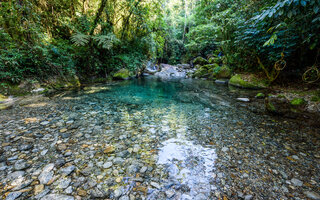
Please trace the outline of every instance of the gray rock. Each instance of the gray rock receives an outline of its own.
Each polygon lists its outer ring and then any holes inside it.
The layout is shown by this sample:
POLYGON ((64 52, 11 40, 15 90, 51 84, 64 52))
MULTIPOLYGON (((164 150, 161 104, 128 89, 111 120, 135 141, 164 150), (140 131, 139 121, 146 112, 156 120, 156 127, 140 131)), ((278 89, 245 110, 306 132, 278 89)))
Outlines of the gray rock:
POLYGON ((107 169, 111 167, 112 167, 113 163, 111 162, 107 162, 103 164, 103 168, 107 169))
POLYGON ((197 194, 194 199, 195 200, 206 200, 209 198, 207 196, 201 193, 199 194, 197 194))
POLYGON ((130 165, 127 169, 127 173, 131 175, 132 175, 138 172, 138 166, 136 165, 130 165))
POLYGON ((58 185, 59 188, 64 189, 68 187, 71 182, 71 179, 69 178, 65 178, 67 179, 60 179, 58 185))
POLYGON ((123 193, 122 189, 120 188, 116 189, 114 192, 114 196, 115 198, 119 198, 123 193))
POLYGON ((217 84, 221 84, 224 85, 228 84, 228 81, 222 80, 215 80, 216 85, 217 84))
POLYGON ((147 166, 143 166, 140 170, 140 173, 143 174, 147 171, 148 167, 147 166))
POLYGON ((33 145, 29 144, 22 144, 24 145, 20 145, 18 149, 21 151, 25 151, 29 150, 33 148, 33 145))
POLYGON ((175 192, 171 190, 167 190, 165 193, 168 198, 172 198, 175 194, 175 192))
POLYGON ((68 186, 70 187, 66 188, 64 192, 67 194, 71 194, 73 191, 73 190, 72 186, 68 186))
POLYGON ((40 199, 43 200, 74 200, 74 197, 65 195, 57 194, 51 194, 47 195, 40 199))
POLYGON ((21 196, 22 193, 20 192, 12 192, 8 194, 5 200, 14 200, 20 196, 21 196))
POLYGON ((93 188, 95 189, 90 190, 91 197, 94 198, 106 198, 107 196, 107 194, 106 193, 101 191, 97 188, 93 188))
POLYGON ((30 164, 29 164, 23 160, 21 160, 17 161, 14 165, 14 168, 16 171, 23 170, 30 167, 30 164))
POLYGON ((320 200, 320 195, 312 191, 307 191, 303 193, 308 197, 308 198, 316 200, 320 200))
POLYGON ((294 178, 293 179, 292 177, 291 182, 294 186, 302 186, 303 184, 303 182, 298 179, 294 178))
POLYGON ((119 200, 130 200, 129 196, 125 195, 126 196, 122 196, 119 200))
POLYGON ((114 164, 122 164, 124 161, 125 160, 119 157, 116 158, 114 158, 113 161, 114 164))
POLYGON ((223 147, 221 150, 224 152, 227 152, 229 149, 227 147, 223 147))
POLYGON ((250 102, 250 99, 248 98, 237 98, 238 101, 245 102, 250 102))
POLYGON ((10 173, 7 177, 7 179, 12 180, 20 178, 24 176, 25 172, 23 171, 16 171, 12 173, 10 173))
POLYGON ((150 185, 157 189, 160 189, 161 187, 158 183, 154 182, 151 182, 150 185))
POLYGON ((65 175, 67 176, 71 174, 76 168, 74 165, 72 165, 61 169, 60 172, 65 175))
POLYGON ((52 171, 46 172, 48 171, 43 171, 38 177, 38 178, 40 182, 40 184, 47 184, 53 177, 54 173, 52 171))
POLYGON ((253 199, 253 196, 251 195, 247 195, 243 198, 246 200, 250 200, 253 199))

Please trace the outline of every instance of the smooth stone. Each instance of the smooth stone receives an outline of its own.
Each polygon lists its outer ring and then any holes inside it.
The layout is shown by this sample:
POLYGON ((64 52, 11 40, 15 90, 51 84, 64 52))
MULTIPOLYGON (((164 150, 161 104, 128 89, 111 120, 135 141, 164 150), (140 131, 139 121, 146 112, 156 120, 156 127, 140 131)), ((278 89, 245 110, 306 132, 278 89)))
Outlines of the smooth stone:
POLYGON ((38 184, 40 185, 36 185, 34 188, 34 195, 36 195, 40 193, 44 190, 44 185, 42 184, 38 184))
POLYGON ((60 179, 58 187, 62 189, 64 189, 68 187, 71 182, 71 179, 69 178, 65 179, 60 179))
POLYGON ((243 198, 246 200, 250 200, 253 199, 253 196, 251 195, 247 195, 243 198))
POLYGON ((14 169, 17 171, 23 170, 30 167, 30 164, 26 163, 24 160, 21 160, 17 161, 14 165, 14 169))
POLYGON ((148 170, 148 167, 147 166, 143 166, 140 170, 140 173, 143 174, 148 170))
POLYGON ((168 189, 165 193, 168 198, 171 198, 175 195, 174 191, 169 190, 168 189))
POLYGON ((74 197, 72 196, 57 194, 51 194, 47 195, 40 199, 43 200, 74 200, 74 197))
POLYGON ((17 148, 21 151, 25 151, 29 150, 33 148, 33 145, 27 144, 25 144, 20 146, 17 148))
POLYGON ((291 181, 292 184, 296 186, 302 186, 303 184, 303 182, 298 179, 294 178, 292 178, 291 181))
POLYGON ((218 84, 222 84, 223 85, 228 84, 228 81, 220 80, 215 80, 215 83, 218 84))
POLYGON ((121 189, 122 188, 119 188, 114 191, 114 196, 115 198, 119 198, 123 193, 121 189))
POLYGON ((308 198, 316 200, 320 200, 320 195, 312 191, 307 191, 303 193, 308 197, 308 198))
POLYGON ((52 171, 46 172, 48 171, 45 171, 41 172, 41 173, 38 178, 40 182, 40 184, 47 184, 53 177, 54 173, 52 171))
POLYGON ((112 167, 113 163, 111 162, 107 162, 103 164, 103 168, 107 169, 111 167, 112 167))
POLYGON ((250 99, 248 98, 237 98, 238 101, 245 102, 250 102, 250 99))
POLYGON ((160 189, 161 187, 158 183, 154 182, 152 182, 149 184, 155 188, 160 189))
POLYGON ((5 200, 14 200, 20 196, 21 196, 22 192, 12 192, 8 194, 5 200))
POLYGON ((25 173, 24 171, 16 171, 12 173, 11 173, 6 177, 10 180, 12 180, 17 179, 23 177, 25 173))
POLYGON ((229 149, 227 147, 223 147, 221 150, 224 152, 228 151, 229 149))
POLYGON ((61 169, 60 172, 65 175, 67 176, 71 174, 76 168, 74 165, 72 165, 61 169))
POLYGON ((72 186, 69 186, 69 187, 65 189, 65 193, 67 194, 71 194, 73 191, 73 190, 72 186))
POLYGON ((119 200, 130 200, 129 196, 125 195, 126 196, 122 196, 119 200))

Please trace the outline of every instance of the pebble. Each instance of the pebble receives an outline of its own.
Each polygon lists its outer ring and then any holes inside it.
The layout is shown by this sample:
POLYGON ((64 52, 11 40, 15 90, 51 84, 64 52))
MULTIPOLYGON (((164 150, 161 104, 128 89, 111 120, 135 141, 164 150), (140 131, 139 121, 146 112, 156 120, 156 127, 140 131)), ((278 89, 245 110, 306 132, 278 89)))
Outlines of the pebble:
POLYGON ((107 169, 112 167, 113 163, 111 162, 107 162, 103 164, 103 168, 107 169))
POLYGON ((320 200, 320 195, 319 194, 312 191, 307 191, 303 193, 309 198, 315 200, 320 200))
POLYGON ((36 185, 34 188, 34 195, 36 195, 40 193, 44 190, 44 185, 42 184, 38 184, 40 185, 36 185))
POLYGON ((65 195, 57 194, 51 194, 47 195, 40 199, 43 200, 74 200, 74 197, 65 195))
POLYGON ((238 101, 245 102, 250 102, 250 99, 248 98, 237 98, 238 101))
POLYGON ((293 179, 292 177, 291 182, 294 186, 302 186, 303 184, 303 182, 298 179, 294 178, 293 179))
POLYGON ((60 169, 60 173, 61 173, 67 176, 71 174, 76 168, 74 165, 73 165, 60 169))
POLYGON ((167 198, 171 198, 175 195, 174 191, 170 190, 168 190, 164 193, 166 194, 167 198))
POLYGON ((6 200, 14 200, 20 196, 21 196, 22 192, 10 192, 5 199, 6 200))

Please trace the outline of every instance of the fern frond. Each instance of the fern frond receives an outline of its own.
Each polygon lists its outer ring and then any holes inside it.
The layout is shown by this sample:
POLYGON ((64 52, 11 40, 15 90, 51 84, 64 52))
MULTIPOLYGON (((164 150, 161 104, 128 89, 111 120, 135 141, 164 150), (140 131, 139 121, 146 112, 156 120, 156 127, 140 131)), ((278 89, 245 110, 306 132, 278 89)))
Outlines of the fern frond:
POLYGON ((96 41, 98 44, 100 46, 105 49, 106 49, 110 50, 113 46, 115 44, 119 42, 120 40, 112 33, 107 34, 109 35, 103 35, 95 36, 93 37, 94 41, 96 41))
POLYGON ((90 39, 90 37, 91 36, 87 35, 81 33, 77 33, 71 36, 71 41, 77 46, 84 46, 88 44, 90 39))

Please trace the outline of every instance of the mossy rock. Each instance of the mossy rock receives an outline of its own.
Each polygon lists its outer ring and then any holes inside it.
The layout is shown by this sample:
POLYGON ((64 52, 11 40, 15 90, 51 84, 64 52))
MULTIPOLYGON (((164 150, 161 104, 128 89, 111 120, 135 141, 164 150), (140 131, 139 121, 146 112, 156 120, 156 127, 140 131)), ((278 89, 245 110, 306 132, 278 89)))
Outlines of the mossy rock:
POLYGON ((320 102, 320 96, 312 96, 311 99, 311 101, 316 102, 320 102))
POLYGON ((73 76, 69 75, 71 76, 61 77, 54 77, 48 80, 46 86, 44 86, 48 89, 52 89, 59 90, 71 88, 77 88, 81 86, 81 84, 79 78, 77 76, 73 76))
POLYGON ((130 77, 130 71, 128 69, 124 69, 124 68, 116 72, 113 76, 114 79, 125 80, 129 79, 130 77))
POLYGON ((220 78, 224 79, 225 78, 227 79, 231 77, 232 73, 231 69, 228 66, 224 65, 222 66, 216 66, 213 70, 213 76, 216 78, 220 78))
POLYGON ((211 64, 216 64, 214 63, 218 64, 222 63, 222 58, 220 57, 211 57, 208 59, 208 63, 211 64))
POLYGON ((249 89, 264 89, 268 87, 268 85, 266 82, 266 80, 260 80, 253 75, 247 75, 247 76, 239 74, 235 74, 229 81, 229 85, 242 88, 249 89))
POLYGON ((264 99, 265 98, 265 94, 261 93, 258 93, 255 97, 255 98, 260 99, 264 99))
POLYGON ((293 106, 302 106, 306 104, 307 102, 302 98, 296 98, 292 100, 291 99, 290 104, 293 106))
POLYGON ((194 59, 193 62, 194 65, 201 65, 202 66, 208 64, 208 62, 205 58, 199 57, 198 57, 194 59))
POLYGON ((207 78, 209 75, 208 69, 204 66, 201 67, 194 72, 193 77, 196 78, 207 78))
POLYGON ((6 100, 7 98, 7 97, 1 94, 0 95, 0 102, 2 102, 6 100))

